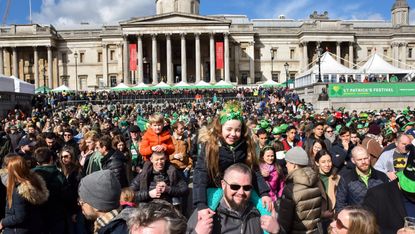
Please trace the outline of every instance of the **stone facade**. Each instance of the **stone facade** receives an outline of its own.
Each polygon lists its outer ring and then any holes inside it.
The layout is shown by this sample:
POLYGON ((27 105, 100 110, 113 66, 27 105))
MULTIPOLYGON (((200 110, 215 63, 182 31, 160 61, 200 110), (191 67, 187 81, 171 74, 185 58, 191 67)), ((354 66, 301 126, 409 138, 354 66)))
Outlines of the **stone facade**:
POLYGON ((337 55, 337 60, 347 66, 352 68, 363 64, 372 53, 381 53, 387 61, 400 68, 408 68, 415 65, 415 25, 409 25, 409 7, 405 0, 396 0, 391 12, 391 21, 346 20, 330 19, 328 11, 323 13, 313 12, 307 20, 275 19, 249 19, 243 15, 199 16, 199 0, 156 0, 157 16, 131 18, 112 26, 94 27, 90 25, 81 25, 75 28, 56 28, 51 25, 12 25, 0 28, 0 74, 13 75, 34 84, 38 87, 45 85, 52 88, 65 84, 73 89, 84 90, 92 90, 111 87, 123 82, 131 85, 140 83, 155 84, 162 81, 172 84, 181 81, 192 83, 202 80, 213 83, 223 80, 240 84, 251 84, 272 79, 278 82, 285 82, 287 78, 293 78, 310 67, 317 59, 316 49, 320 47, 337 55), (224 65, 222 69, 216 69, 216 42, 223 42, 224 65), (130 71, 130 44, 136 45, 138 71, 130 71), (287 62, 289 66, 287 73, 284 66, 287 62))

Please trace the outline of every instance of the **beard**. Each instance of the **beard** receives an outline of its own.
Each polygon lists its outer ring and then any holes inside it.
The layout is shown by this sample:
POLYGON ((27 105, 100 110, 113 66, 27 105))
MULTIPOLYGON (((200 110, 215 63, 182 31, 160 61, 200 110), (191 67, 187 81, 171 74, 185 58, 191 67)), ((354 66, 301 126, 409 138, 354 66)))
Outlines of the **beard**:
POLYGON ((226 201, 232 210, 239 211, 239 212, 244 210, 247 204, 248 197, 246 197, 248 196, 244 194, 242 195, 238 195, 241 197, 238 197, 238 201, 235 200, 235 197, 236 195, 232 196, 228 197, 229 196, 224 196, 224 197, 226 201))

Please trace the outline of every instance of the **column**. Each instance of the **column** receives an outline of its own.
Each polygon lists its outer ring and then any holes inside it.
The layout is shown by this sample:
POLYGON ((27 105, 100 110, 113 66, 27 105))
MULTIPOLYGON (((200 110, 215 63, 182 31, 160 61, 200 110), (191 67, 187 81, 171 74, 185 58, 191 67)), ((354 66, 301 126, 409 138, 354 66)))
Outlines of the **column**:
POLYGON ((216 79, 215 60, 215 54, 214 37, 214 33, 211 33, 210 36, 210 81, 208 82, 212 83, 216 83, 216 79))
POLYGON ((158 83, 157 65, 157 34, 152 34, 152 84, 155 85, 158 83))
POLYGON ((48 87, 52 89, 53 87, 53 77, 52 60, 52 50, 51 46, 48 46, 47 49, 48 68, 48 87))
POLYGON ((240 71, 239 68, 240 50, 239 44, 237 43, 235 43, 234 48, 235 67, 235 75, 237 84, 241 83, 240 82, 239 71, 240 71))
POLYGON ((187 82, 187 69, 186 52, 186 34, 182 33, 184 34, 181 34, 181 81, 188 83, 187 82))
POLYGON ((4 75, 4 60, 3 49, 4 48, 0 47, 0 74, 4 75))
POLYGON ((229 33, 225 33, 224 36, 224 56, 225 60, 224 65, 225 65, 224 69, 225 77, 225 81, 230 83, 231 82, 230 77, 229 60, 229 33))
POLYGON ((130 84, 129 73, 129 69, 128 64, 129 66, 128 45, 129 45, 128 40, 128 36, 126 35, 124 35, 123 40, 123 79, 125 84, 130 84))
POLYGON ((17 56, 17 49, 16 47, 12 47, 12 63, 13 67, 12 74, 13 76, 18 77, 18 71, 17 56))
POLYGON ((141 83, 143 83, 143 70, 144 72, 143 63, 143 44, 142 39, 143 35, 139 34, 138 36, 137 34, 137 41, 138 55, 137 59, 138 79, 138 84, 141 83))
POLYGON ((253 40, 250 44, 248 51, 249 61, 249 67, 250 73, 249 78, 247 82, 248 84, 252 84, 255 79, 255 55, 254 51, 255 45, 253 40))
POLYGON ((406 69, 407 51, 407 47, 408 43, 404 42, 402 44, 401 42, 402 50, 401 48, 402 53, 401 60, 403 62, 399 64, 402 65, 398 67, 401 67, 399 68, 406 69))
POLYGON ((38 55, 38 51, 36 45, 34 48, 34 65, 33 67, 34 73, 35 87, 38 88, 39 86, 39 72, 38 59, 39 61, 38 55))
POLYGON ((394 43, 396 42, 392 43, 392 54, 393 60, 392 62, 393 66, 397 66, 398 62, 397 59, 398 61, 398 52, 399 46, 398 48, 398 43, 394 43))
POLYGON ((337 62, 341 63, 341 46, 340 48, 341 42, 336 42, 336 50, 337 62))
POLYGON ((170 85, 174 84, 173 83, 173 77, 172 60, 172 55, 171 38, 171 34, 166 34, 166 42, 167 66, 167 83, 170 85))
POLYGON ((103 44, 102 47, 103 48, 102 55, 102 60, 103 78, 104 83, 105 81, 105 86, 108 87, 110 83, 108 79, 108 46, 107 44, 103 44))
POLYGON ((353 70, 354 64, 354 47, 353 42, 349 42, 349 68, 352 68, 353 70))
POLYGON ((200 82, 201 78, 201 63, 200 46, 200 33, 196 33, 195 36, 195 52, 196 54, 195 59, 195 63, 196 69, 195 67, 196 77, 196 83, 200 82))
POLYGON ((308 51, 307 42, 303 42, 302 45, 303 43, 303 71, 306 71, 308 68, 308 51))

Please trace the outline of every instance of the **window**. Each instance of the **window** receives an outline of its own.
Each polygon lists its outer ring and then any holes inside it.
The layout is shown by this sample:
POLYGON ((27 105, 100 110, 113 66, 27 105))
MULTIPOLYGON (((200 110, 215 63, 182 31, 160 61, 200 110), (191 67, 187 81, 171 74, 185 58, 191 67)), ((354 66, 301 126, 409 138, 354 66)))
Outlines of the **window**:
POLYGON ((113 75, 111 75, 110 78, 110 85, 111 87, 115 87, 117 84, 117 77, 113 75))
POLYGON ((102 52, 98 52, 97 57, 97 61, 98 63, 102 62, 102 52))
POLYGON ((408 48, 408 56, 406 57, 411 58, 412 58, 413 48, 408 48))
POLYGON ((79 90, 84 91, 86 91, 88 87, 87 86, 87 75, 80 75, 79 78, 79 90))
POLYGON ((104 78, 103 80, 103 75, 97 75, 96 78, 96 83, 98 84, 98 88, 101 89, 105 87, 104 78))
POLYGON ((61 56, 62 56, 62 63, 65 64, 68 62, 68 58, 67 53, 63 52, 61 56))
POLYGON ((62 77, 61 75, 61 80, 63 85, 68 86, 69 86, 69 76, 67 75, 63 75, 62 77))
POLYGON ((191 3, 191 14, 196 14, 195 11, 195 4, 193 0, 191 3))
POLYGON ((369 57, 372 53, 372 48, 368 48, 367 50, 367 54, 369 57))
POLYGON ((291 48, 293 49, 290 49, 290 58, 291 60, 294 59, 295 55, 295 49, 291 48))
POLYGON ((79 61, 80 63, 84 63, 85 61, 85 54, 86 53, 83 52, 79 53, 79 61))
POLYGON ((273 72, 272 75, 272 80, 279 83, 279 72, 273 72))
POLYGON ((110 60, 113 61, 115 60, 115 50, 110 50, 110 60))
POLYGON ((388 56, 388 49, 386 48, 384 48, 383 53, 384 56, 388 56))

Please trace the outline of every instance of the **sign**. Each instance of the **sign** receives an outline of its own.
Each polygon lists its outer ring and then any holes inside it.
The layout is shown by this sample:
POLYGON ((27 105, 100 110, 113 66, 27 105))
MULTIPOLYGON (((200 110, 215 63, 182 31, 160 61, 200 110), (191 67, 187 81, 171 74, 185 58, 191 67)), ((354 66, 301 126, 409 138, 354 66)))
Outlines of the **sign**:
POLYGON ((344 83, 340 84, 329 84, 329 94, 328 92, 330 98, 365 97, 396 97, 411 96, 415 96, 415 83, 344 83))
POLYGON ((136 71, 137 69, 137 44, 131 44, 129 45, 130 53, 130 70, 132 71, 136 71))
POLYGON ((222 42, 216 42, 216 69, 223 69, 224 67, 224 43, 222 42))

